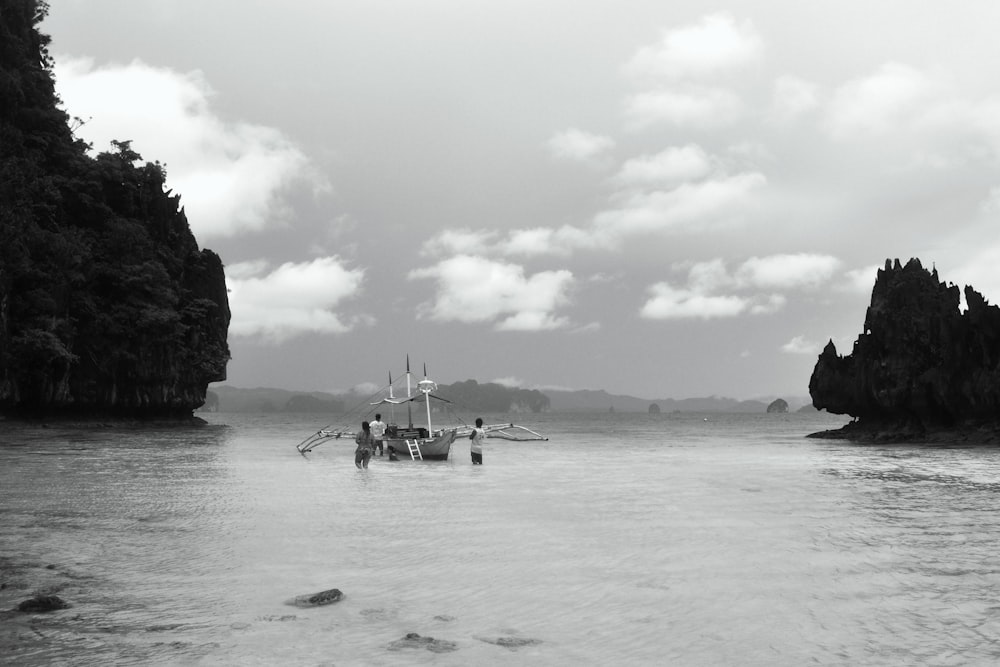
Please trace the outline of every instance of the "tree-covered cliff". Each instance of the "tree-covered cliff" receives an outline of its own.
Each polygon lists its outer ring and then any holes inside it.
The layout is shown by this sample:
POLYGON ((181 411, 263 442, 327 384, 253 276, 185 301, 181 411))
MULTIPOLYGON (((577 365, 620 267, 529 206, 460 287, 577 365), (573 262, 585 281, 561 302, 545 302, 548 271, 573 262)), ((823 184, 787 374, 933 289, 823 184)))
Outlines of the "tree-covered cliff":
POLYGON ((127 141, 113 142, 113 151, 89 157, 87 144, 73 136, 69 116, 58 107, 47 37, 37 29, 48 10, 47 3, 36 0, 0 0, 0 412, 21 415, 116 415, 134 417, 183 417, 203 403, 208 383, 223 379, 229 355, 227 333, 230 316, 222 263, 213 251, 198 249, 178 197, 165 189, 166 171, 162 164, 145 162, 127 141))

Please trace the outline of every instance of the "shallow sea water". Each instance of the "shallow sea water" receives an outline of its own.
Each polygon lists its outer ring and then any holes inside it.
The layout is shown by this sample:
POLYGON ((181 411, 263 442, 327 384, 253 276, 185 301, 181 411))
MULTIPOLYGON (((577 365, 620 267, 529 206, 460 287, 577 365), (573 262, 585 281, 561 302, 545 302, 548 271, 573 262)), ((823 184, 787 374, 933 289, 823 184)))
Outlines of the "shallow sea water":
POLYGON ((841 425, 845 420, 826 415, 623 414, 531 415, 515 419, 551 437, 549 442, 486 441, 483 467, 470 465, 467 444, 458 440, 448 462, 392 462, 376 457, 366 472, 353 467, 353 442, 331 441, 302 457, 294 445, 323 424, 311 416, 210 414, 210 426, 194 429, 27 429, 0 423, 0 660, 6 664, 313 665, 976 665, 1000 662, 1000 449, 906 445, 868 446, 804 438, 807 433, 841 425), (64 611, 29 615, 7 611, 37 591, 54 591, 73 605, 64 611), (311 609, 285 604, 293 597, 336 587, 345 593, 341 602, 311 609), (410 632, 441 641, 431 645, 399 641, 410 632))

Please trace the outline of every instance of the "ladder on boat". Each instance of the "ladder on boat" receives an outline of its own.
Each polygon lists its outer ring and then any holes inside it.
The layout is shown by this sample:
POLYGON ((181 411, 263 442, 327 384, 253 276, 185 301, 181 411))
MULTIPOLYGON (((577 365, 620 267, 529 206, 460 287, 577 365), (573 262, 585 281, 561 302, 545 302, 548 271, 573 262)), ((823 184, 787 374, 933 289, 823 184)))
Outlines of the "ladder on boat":
POLYGON ((405 441, 408 447, 411 460, 422 460, 422 454, 420 449, 418 440, 414 439, 415 440, 407 440, 405 441))

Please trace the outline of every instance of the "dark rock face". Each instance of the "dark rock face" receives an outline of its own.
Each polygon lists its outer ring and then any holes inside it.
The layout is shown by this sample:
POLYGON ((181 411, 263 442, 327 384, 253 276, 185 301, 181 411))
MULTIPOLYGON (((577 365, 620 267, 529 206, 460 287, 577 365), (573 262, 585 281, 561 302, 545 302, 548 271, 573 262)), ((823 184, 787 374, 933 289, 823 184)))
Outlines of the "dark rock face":
POLYGON ((128 141, 112 142, 113 151, 90 157, 87 144, 75 136, 55 94, 47 38, 36 29, 49 7, 36 0, 14 0, 4 3, 0 25, 0 413, 28 417, 164 419, 187 418, 204 402, 208 383, 224 379, 229 353, 227 338, 230 315, 222 262, 213 251, 198 248, 178 196, 166 188, 166 168, 159 163, 144 162, 128 141))
POLYGON ((939 282, 936 271, 927 271, 916 258, 901 266, 898 259, 878 272, 862 333, 857 337, 851 355, 840 356, 831 340, 819 356, 808 386, 815 408, 856 417, 856 423, 844 428, 850 433, 865 429, 913 435, 929 431, 1000 424, 1000 308, 989 303, 969 285, 963 289, 968 310, 961 312, 959 287, 939 282))
POLYGON ((788 403, 783 399, 779 398, 770 403, 767 407, 766 412, 769 413, 788 413, 788 403))

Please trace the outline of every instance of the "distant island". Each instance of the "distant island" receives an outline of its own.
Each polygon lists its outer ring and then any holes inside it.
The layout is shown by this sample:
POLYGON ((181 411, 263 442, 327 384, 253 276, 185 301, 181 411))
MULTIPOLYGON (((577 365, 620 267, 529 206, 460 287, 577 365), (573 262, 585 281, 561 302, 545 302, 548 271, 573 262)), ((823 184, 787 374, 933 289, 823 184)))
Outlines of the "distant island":
MULTIPOLYGON (((656 414, 678 412, 719 412, 764 413, 773 402, 762 400, 741 400, 719 397, 651 400, 632 396, 610 394, 605 391, 530 390, 508 387, 494 383, 479 383, 473 379, 440 386, 437 394, 451 401, 461 409, 491 414, 554 412, 615 412, 656 414)), ((235 413, 316 413, 341 414, 354 407, 358 401, 366 399, 355 394, 337 394, 322 392, 300 392, 274 388, 239 388, 226 385, 215 385, 210 388, 204 410, 235 413)), ((815 411, 803 398, 797 411, 815 411)), ((777 399, 787 406, 785 399, 777 399)))
POLYGON ((876 441, 1000 443, 1000 308, 989 304, 971 285, 964 288, 966 311, 960 310, 960 288, 940 282, 936 270, 927 271, 915 257, 902 266, 898 259, 879 269, 863 326, 850 354, 841 357, 831 340, 819 356, 808 386, 814 405, 832 413, 850 415, 855 419, 841 429, 819 433, 813 436, 876 441))
POLYGON ((82 121, 70 118, 60 108, 54 86, 48 37, 36 29, 47 13, 48 3, 23 0, 4 3, 0 28, 0 416, 32 418, 192 420, 192 412, 204 403, 208 383, 225 379, 229 352, 227 337, 230 315, 222 262, 213 251, 199 249, 177 195, 166 189, 166 168, 158 162, 144 162, 128 141, 112 142, 112 151, 89 157, 90 146, 72 134, 82 121))

